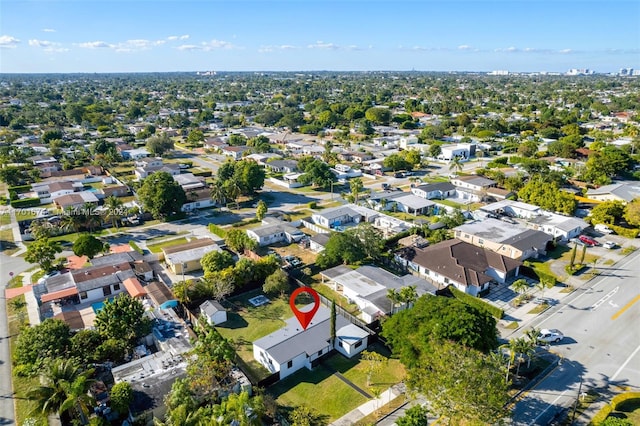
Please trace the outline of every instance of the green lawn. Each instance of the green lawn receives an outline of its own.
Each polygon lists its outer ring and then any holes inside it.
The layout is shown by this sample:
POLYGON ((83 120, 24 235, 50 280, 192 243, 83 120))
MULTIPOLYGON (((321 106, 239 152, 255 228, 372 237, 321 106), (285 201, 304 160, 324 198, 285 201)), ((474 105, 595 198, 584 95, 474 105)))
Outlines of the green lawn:
POLYGON ((33 210, 31 208, 23 209, 16 209, 15 213, 17 221, 19 222, 21 221, 33 219, 37 217, 37 212, 35 211, 36 207, 34 207, 33 210))
POLYGON ((166 248, 187 243, 189 241, 184 237, 180 237, 156 244, 147 245, 148 250, 153 253, 160 253, 164 247, 166 248))
POLYGON ((326 362, 330 367, 341 373, 348 379, 364 390, 371 394, 371 388, 373 387, 382 391, 402 381, 406 374, 404 366, 397 359, 389 358, 389 353, 381 346, 375 344, 367 350, 372 352, 376 352, 380 353, 388 358, 387 362, 380 371, 372 373, 370 386, 367 386, 367 378, 369 362, 361 359, 360 355, 351 359, 337 355, 329 358, 326 362))
POLYGON ((312 407, 322 415, 326 416, 327 423, 337 419, 367 401, 365 397, 356 391, 332 374, 332 371, 321 365, 311 371, 304 368, 269 388, 267 392, 276 398, 277 404, 289 410, 300 405, 306 405, 312 407))
MULTIPOLYGON (((33 417, 36 421, 35 426, 45 426, 49 423, 44 415, 33 416, 34 409, 36 408, 36 403, 26 398, 29 391, 39 385, 39 381, 38 377, 24 377, 18 376, 13 373, 12 378, 15 401, 16 417, 16 424, 21 426, 28 417, 33 417)), ((10 302, 7 305, 7 312, 10 339, 11 351, 12 357, 15 350, 15 344, 20 329, 21 317, 26 317, 26 307, 22 307, 18 310, 14 309, 14 304, 10 302)), ((24 303, 24 294, 15 298, 24 303)))
POLYGON ((260 288, 237 297, 232 298, 225 302, 225 306, 230 309, 227 314, 228 321, 216 327, 222 336, 233 341, 236 345, 237 354, 253 371, 254 377, 261 379, 271 374, 253 358, 253 342, 285 326, 285 320, 293 316, 288 301, 288 295, 283 298, 269 296, 270 303, 257 307, 251 305, 248 300, 263 293, 260 288))
POLYGON ((11 222, 11 217, 8 211, 2 211, 0 214, 0 226, 7 225, 9 225, 11 222))

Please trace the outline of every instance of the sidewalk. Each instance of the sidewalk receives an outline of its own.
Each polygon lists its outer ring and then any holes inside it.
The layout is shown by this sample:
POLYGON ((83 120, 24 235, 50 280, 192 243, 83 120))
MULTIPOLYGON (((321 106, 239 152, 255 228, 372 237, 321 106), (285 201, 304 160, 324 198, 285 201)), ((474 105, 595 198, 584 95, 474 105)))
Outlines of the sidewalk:
POLYGON ((404 393, 404 384, 397 384, 382 392, 379 397, 368 401, 363 404, 332 423, 331 426, 351 426, 361 419, 367 416, 377 410, 383 407, 383 406, 404 393))

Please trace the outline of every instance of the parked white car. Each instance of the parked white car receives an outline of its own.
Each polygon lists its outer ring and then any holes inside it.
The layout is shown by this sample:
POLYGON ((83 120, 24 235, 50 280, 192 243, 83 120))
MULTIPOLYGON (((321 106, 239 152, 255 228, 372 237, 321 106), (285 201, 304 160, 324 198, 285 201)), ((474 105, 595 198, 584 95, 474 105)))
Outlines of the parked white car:
POLYGON ((613 233, 613 230, 606 225, 604 224, 596 224, 594 227, 595 230, 602 233, 609 234, 613 233))
POLYGON ((555 329, 542 329, 539 334, 537 338, 538 342, 542 343, 546 343, 559 342, 565 337, 559 330, 555 329))
POLYGON ((617 245, 615 242, 609 241, 605 241, 607 242, 603 243, 603 247, 607 249, 614 249, 618 246, 617 245))

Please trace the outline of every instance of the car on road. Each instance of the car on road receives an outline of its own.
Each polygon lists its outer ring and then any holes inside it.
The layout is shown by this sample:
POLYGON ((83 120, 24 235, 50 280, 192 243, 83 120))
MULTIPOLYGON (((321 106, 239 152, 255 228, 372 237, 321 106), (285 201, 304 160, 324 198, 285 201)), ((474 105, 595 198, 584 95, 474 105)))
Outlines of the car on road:
POLYGON ((603 247, 607 249, 613 249, 617 248, 617 244, 615 242, 609 241, 605 241, 607 242, 603 243, 603 247))
POLYGON ((596 240, 588 236, 584 235, 580 235, 578 238, 580 241, 589 246, 592 246, 590 247, 601 245, 596 240))
POLYGON ((541 329, 536 341, 540 343, 550 343, 555 342, 555 343, 559 342, 563 340, 564 336, 560 330, 556 329, 541 329))
POLYGON ((556 300, 550 298, 544 297, 535 297, 532 302, 535 304, 541 305, 545 305, 552 306, 556 304, 556 300))

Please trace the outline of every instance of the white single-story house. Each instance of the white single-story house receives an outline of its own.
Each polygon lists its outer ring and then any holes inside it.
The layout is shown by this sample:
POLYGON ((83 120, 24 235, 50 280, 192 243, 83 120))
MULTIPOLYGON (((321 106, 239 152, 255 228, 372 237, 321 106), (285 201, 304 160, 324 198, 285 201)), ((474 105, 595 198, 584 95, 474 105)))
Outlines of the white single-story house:
POLYGON ((452 183, 448 182, 440 182, 438 183, 433 183, 420 185, 415 187, 411 188, 411 192, 416 196, 424 198, 428 200, 435 199, 445 199, 456 195, 456 187, 452 183))
POLYGON ((397 276, 379 267, 366 265, 354 270, 344 265, 340 265, 321 272, 322 282, 328 285, 335 291, 343 295, 351 303, 355 303, 361 311, 360 317, 366 322, 370 323, 383 316, 391 314, 407 307, 406 305, 400 306, 393 306, 393 302, 388 298, 388 290, 399 290, 404 287, 415 287, 418 297, 427 294, 435 294, 437 288, 425 280, 415 275, 409 274, 402 276, 397 276))
POLYGON ((265 246, 285 241, 289 243, 298 242, 306 235, 303 232, 290 224, 273 218, 265 218, 262 222, 262 226, 255 228, 249 229, 246 231, 248 236, 259 244, 259 246, 265 246))
POLYGON ((207 300, 199 306, 201 317, 205 319, 210 325, 217 325, 223 323, 227 321, 227 311, 219 302, 210 300, 207 300))
MULTIPOLYGON (((319 364, 320 360, 334 349, 350 358, 368 347, 368 333, 356 326, 350 327, 350 322, 340 315, 336 315, 336 341, 331 345, 330 318, 330 310, 321 305, 306 330, 302 328, 296 317, 288 318, 284 327, 264 337, 253 342, 253 358, 272 373, 278 373, 280 380, 303 368, 312 369, 319 364)), ((310 306, 300 308, 304 311, 308 311, 310 306)))

